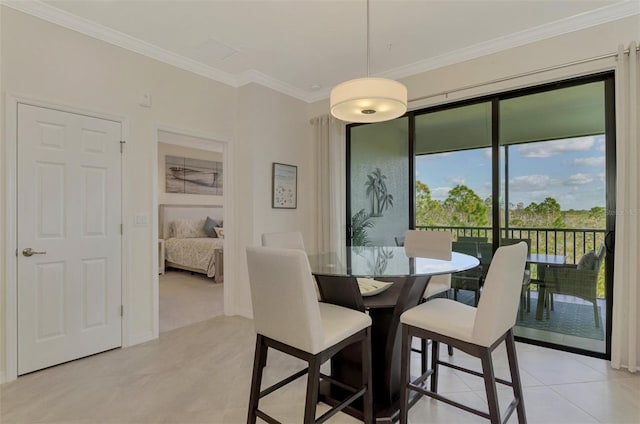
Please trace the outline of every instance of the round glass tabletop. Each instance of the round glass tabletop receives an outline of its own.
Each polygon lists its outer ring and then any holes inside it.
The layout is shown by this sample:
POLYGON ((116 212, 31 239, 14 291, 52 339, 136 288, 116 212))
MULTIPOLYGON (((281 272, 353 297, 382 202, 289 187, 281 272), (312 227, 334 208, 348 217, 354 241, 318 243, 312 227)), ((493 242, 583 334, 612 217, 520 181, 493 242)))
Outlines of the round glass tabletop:
POLYGON ((454 273, 474 268, 480 264, 478 258, 453 251, 450 259, 425 258, 421 257, 411 258, 406 256, 404 247, 388 246, 351 246, 346 248, 346 252, 341 255, 335 253, 308 255, 313 274, 364 277, 398 277, 422 275, 433 275, 454 273))

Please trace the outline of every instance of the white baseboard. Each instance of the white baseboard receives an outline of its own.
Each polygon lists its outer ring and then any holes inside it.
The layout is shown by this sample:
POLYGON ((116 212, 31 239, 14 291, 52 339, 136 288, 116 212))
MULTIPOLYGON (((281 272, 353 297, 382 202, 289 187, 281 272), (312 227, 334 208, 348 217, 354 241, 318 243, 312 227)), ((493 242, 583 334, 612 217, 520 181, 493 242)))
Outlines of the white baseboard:
POLYGON ((147 342, 154 339, 155 338, 153 335, 153 331, 147 331, 149 332, 142 333, 137 335, 131 336, 128 340, 126 344, 123 344, 123 347, 128 347, 147 342))
POLYGON ((253 319, 253 311, 250 309, 238 309, 232 314, 226 314, 224 315, 231 316, 238 316, 250 319, 253 319))

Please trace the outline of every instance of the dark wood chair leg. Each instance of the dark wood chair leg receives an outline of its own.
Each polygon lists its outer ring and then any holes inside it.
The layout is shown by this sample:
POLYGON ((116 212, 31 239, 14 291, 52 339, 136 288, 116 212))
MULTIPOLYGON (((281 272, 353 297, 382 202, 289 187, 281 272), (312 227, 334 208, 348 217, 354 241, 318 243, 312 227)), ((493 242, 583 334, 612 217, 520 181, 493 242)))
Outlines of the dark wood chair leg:
MULTIPOLYGON (((400 399, 400 415, 399 420, 400 424, 408 424, 408 398, 410 374, 411 344, 411 336, 409 336, 408 326, 406 324, 402 324, 402 336, 401 359, 400 399)), ((423 349, 422 355, 426 358, 426 351, 423 349)))
POLYGON ((267 352, 268 348, 265 344, 262 335, 258 334, 256 340, 256 344, 250 394, 249 407, 247 421, 248 424, 255 424, 257 419, 256 414, 259 402, 259 397, 264 366, 266 365, 267 352))
POLYGON ((421 349, 421 373, 423 374, 427 372, 428 368, 428 341, 425 339, 420 339, 421 349))
POLYGON ((312 356, 309 361, 308 376, 306 397, 304 419, 304 424, 310 424, 315 422, 315 417, 319 391, 320 369, 320 361, 318 356, 312 356))
POLYGON ((485 349, 481 354, 481 359, 483 371, 483 375, 490 417, 490 422, 493 424, 500 424, 500 414, 498 401, 496 384, 494 371, 492 361, 490 349, 485 349))
POLYGON ((516 354, 514 337, 511 329, 509 331, 505 339, 505 343, 509 365, 514 397, 518 400, 517 413, 519 424, 526 424, 526 418, 523 394, 522 392, 521 381, 519 373, 518 363, 516 354))
POLYGON ((597 301, 594 301, 593 304, 594 314, 595 324, 596 328, 599 328, 600 326, 599 320, 598 313, 597 301))
MULTIPOLYGON (((449 356, 453 356, 453 347, 449 345, 448 348, 448 354, 449 356)), ((449 289, 445 294, 446 298, 449 299, 450 297, 449 293, 450 291, 449 289)), ((426 371, 423 371, 423 375, 424 373, 426 371)))
POLYGON ((373 424, 374 420, 373 415, 373 398, 371 352, 371 330, 369 327, 366 331, 366 336, 362 341, 362 383, 363 387, 366 387, 366 391, 364 395, 363 404, 364 411, 363 412, 364 424, 373 424))
POLYGON ((432 352, 431 368, 433 371, 430 377, 431 381, 430 382, 430 390, 435 393, 437 393, 438 381, 438 371, 439 349, 439 342, 435 340, 432 340, 431 345, 432 352))

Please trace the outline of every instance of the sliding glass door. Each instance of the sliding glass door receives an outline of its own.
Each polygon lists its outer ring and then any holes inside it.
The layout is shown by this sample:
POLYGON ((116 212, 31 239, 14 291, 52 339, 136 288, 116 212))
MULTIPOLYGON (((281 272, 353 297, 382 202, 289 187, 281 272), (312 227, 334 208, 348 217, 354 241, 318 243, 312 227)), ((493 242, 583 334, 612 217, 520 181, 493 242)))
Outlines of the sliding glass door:
POLYGON ((402 235, 407 228, 449 231, 454 234, 454 250, 479 256, 482 266, 476 270, 453 276, 451 297, 470 304, 477 302, 494 251, 501 245, 523 241, 529 245, 528 265, 522 280, 522 299, 515 332, 517 338, 539 344, 604 357, 610 356, 610 342, 614 215, 605 211, 615 209, 615 143, 612 74, 603 74, 411 112, 391 122, 348 126, 348 219, 352 245, 365 244, 380 246, 400 244, 402 235))
POLYGON ((500 146, 501 160, 500 197, 505 200, 501 216, 501 240, 527 240, 532 255, 527 278, 524 282, 522 307, 515 331, 516 336, 602 353, 606 352, 605 331, 608 317, 607 298, 609 294, 605 286, 606 193, 606 179, 612 177, 613 170, 607 170, 606 115, 605 80, 593 82, 508 98, 500 101, 500 146))

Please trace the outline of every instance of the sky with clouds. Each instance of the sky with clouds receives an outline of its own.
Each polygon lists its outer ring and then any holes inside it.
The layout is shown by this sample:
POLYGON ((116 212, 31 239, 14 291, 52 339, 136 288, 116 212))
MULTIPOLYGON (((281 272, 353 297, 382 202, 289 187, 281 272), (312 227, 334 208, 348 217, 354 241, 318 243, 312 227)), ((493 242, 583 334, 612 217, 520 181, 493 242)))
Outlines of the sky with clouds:
MULTIPOLYGON (((574 209, 581 210, 588 210, 595 206, 605 206, 605 135, 593 136, 509 146, 509 202, 514 205, 521 202, 526 206, 532 202, 541 203, 547 196, 558 200, 562 210, 574 209)), ((459 184, 463 184, 469 187, 484 200, 491 195, 491 148, 419 156, 416 160, 416 179, 429 186, 434 200, 445 200, 449 190, 459 184)), ((500 178, 504 182, 504 172, 500 178)), ((503 188, 501 196, 505 196, 503 188)))

